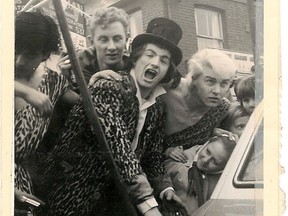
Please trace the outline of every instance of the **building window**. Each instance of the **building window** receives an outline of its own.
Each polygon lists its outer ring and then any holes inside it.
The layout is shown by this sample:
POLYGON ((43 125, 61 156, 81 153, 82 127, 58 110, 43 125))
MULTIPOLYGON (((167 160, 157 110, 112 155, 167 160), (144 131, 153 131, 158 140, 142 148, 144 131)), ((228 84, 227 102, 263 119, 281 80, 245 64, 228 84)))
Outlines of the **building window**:
POLYGON ((214 11, 197 8, 195 8, 196 30, 197 32, 198 50, 200 50, 204 48, 212 48, 223 49, 223 34, 222 27, 221 14, 217 12, 214 11))

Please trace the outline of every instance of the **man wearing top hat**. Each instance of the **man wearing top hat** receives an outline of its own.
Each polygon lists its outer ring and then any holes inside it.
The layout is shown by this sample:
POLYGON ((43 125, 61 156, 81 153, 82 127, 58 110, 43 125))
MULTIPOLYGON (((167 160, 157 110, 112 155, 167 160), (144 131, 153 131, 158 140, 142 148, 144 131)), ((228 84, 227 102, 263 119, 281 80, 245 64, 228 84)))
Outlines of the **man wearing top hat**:
MULTIPOLYGON (((177 72, 176 67, 182 60, 182 52, 177 45, 182 35, 181 27, 172 20, 162 18, 156 18, 149 23, 146 33, 138 35, 132 42, 132 52, 129 58, 128 71, 118 71, 121 76, 121 81, 101 79, 91 85, 91 98, 98 116, 108 144, 133 203, 141 215, 161 215, 158 209, 158 202, 154 199, 159 197, 163 200, 173 200, 180 203, 179 198, 175 195, 170 181, 162 182, 164 171, 162 164, 163 156, 161 152, 164 133, 164 114, 163 105, 157 98, 166 92, 162 85, 171 81, 177 72)), ((53 176, 52 180, 47 178, 45 183, 49 188, 46 201, 48 209, 43 215, 78 215, 111 215, 110 209, 101 201, 108 198, 115 202, 114 193, 108 190, 113 184, 109 171, 99 150, 99 146, 90 125, 81 101, 79 101, 72 109, 59 139, 50 155, 45 168, 47 177, 53 176)), ((120 206, 117 215, 125 215, 120 206)))

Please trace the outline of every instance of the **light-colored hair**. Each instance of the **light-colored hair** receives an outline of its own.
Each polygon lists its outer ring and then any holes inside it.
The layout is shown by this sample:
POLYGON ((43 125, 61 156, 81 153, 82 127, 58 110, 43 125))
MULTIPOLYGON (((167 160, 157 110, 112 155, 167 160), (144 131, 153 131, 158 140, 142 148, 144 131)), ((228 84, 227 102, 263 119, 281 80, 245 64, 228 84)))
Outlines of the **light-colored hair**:
POLYGON ((118 21, 123 25, 126 35, 128 34, 129 18, 128 14, 122 9, 114 7, 104 7, 102 8, 98 8, 90 19, 88 25, 89 25, 89 29, 91 33, 91 34, 93 37, 96 27, 100 26, 103 28, 105 28, 110 24, 114 22, 118 21))
POLYGON ((199 51, 192 56, 187 62, 187 73, 186 77, 190 77, 193 76, 193 79, 196 79, 203 73, 204 67, 208 67, 212 69, 215 73, 215 74, 228 76, 232 79, 234 80, 236 72, 236 67, 233 61, 229 56, 222 52, 218 50, 214 49, 210 49, 206 48, 199 51))

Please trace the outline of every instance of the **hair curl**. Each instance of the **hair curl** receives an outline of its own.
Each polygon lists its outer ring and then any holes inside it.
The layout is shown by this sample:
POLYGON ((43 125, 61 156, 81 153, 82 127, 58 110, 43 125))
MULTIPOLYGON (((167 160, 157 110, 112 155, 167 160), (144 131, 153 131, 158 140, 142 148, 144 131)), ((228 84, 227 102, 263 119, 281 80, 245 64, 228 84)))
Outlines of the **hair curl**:
POLYGON ((96 11, 90 19, 88 23, 89 28, 92 36, 94 35, 96 27, 99 26, 100 26, 103 28, 105 28, 110 24, 114 22, 118 21, 123 25, 126 35, 128 34, 129 18, 128 14, 122 9, 114 7, 110 7, 104 8, 106 7, 102 8, 98 8, 96 11))
POLYGON ((229 59, 229 56, 218 50, 212 49, 208 49, 208 48, 199 51, 193 55, 190 59, 186 61, 187 67, 187 71, 188 69, 186 76, 193 76, 194 80, 198 78, 203 72, 205 67, 208 67, 212 69, 215 73, 215 74, 219 74, 221 76, 225 75, 231 77, 231 81, 233 81, 235 77, 236 71, 236 67, 234 63, 230 57, 229 59))

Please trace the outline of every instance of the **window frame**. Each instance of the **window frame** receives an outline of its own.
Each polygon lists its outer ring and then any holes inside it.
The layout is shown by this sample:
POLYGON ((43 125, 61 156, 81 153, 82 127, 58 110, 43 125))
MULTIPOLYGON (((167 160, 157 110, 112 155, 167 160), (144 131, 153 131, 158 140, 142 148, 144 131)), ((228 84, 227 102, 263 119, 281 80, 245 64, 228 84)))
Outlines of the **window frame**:
MULTIPOLYGON (((249 145, 247 145, 247 149, 244 154, 241 160, 233 178, 233 184, 235 188, 263 188, 264 186, 264 181, 262 180, 246 180, 248 181, 241 180, 241 179, 247 168, 249 164, 251 157, 253 153, 254 148, 254 142, 255 138, 257 138, 256 134, 263 128, 263 118, 258 126, 253 135, 249 141, 249 145), (261 126, 262 124, 262 128, 261 126)), ((263 137, 263 132, 262 135, 263 137)), ((262 162, 263 164, 263 159, 262 162)))
POLYGON ((211 42, 213 41, 217 41, 218 45, 217 47, 211 46, 213 47, 206 47, 209 48, 223 49, 225 48, 224 41, 225 36, 224 33, 224 25, 223 27, 224 13, 219 9, 217 9, 213 7, 206 7, 202 5, 195 5, 194 12, 195 21, 196 33, 198 48, 199 50, 199 42, 198 38, 203 39, 211 40, 211 42), (205 11, 206 13, 205 18, 206 16, 206 28, 209 28, 209 24, 207 20, 208 14, 209 13, 217 15, 218 25, 220 37, 217 36, 217 37, 207 35, 199 34, 198 21, 197 10, 200 11, 205 11))

